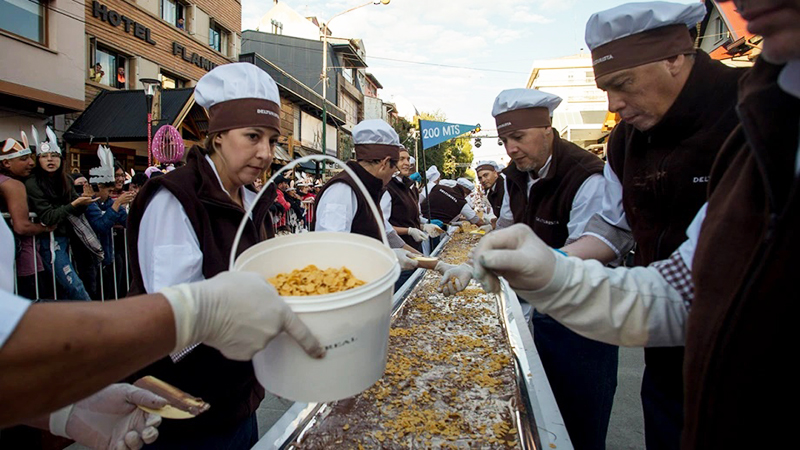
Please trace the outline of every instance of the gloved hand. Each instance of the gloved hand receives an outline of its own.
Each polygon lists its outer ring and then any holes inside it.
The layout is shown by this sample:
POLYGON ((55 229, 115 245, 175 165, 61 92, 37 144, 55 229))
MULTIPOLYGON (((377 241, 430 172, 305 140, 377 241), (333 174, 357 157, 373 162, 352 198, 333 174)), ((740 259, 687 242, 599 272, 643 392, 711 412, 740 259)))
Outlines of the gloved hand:
POLYGON ((412 237, 416 242, 420 242, 428 239, 428 234, 419 229, 411 227, 409 227, 408 230, 408 235, 412 237))
POLYGON ((421 179, 422 178, 420 173, 419 172, 415 172, 409 176, 410 179, 415 182, 419 182, 421 179))
POLYGON ((198 282, 185 284, 163 289, 160 293, 166 297, 174 313, 176 328, 176 339, 175 352, 194 344, 203 343, 220 350, 225 357, 235 360, 249 360, 257 352, 263 349, 276 336, 284 331, 298 342, 311 357, 320 358, 325 354, 319 342, 303 322, 297 317, 269 283, 260 275, 249 272, 223 272, 212 278, 198 282))
POLYGON ((486 224, 479 227, 479 230, 482 230, 488 233, 489 232, 493 231, 493 226, 490 224, 486 224))
POLYGON ((467 264, 462 264, 457 266, 444 263, 440 261, 436 266, 436 270, 443 274, 438 290, 448 296, 453 295, 465 289, 472 278, 472 274, 473 270, 471 266, 467 264))
POLYGON ((500 286, 498 275, 504 277, 512 288, 531 291, 540 289, 546 286, 552 279, 556 260, 554 250, 544 243, 526 224, 516 224, 508 228, 491 233, 482 238, 473 253, 474 266, 473 275, 483 286, 487 292, 500 292, 500 286))
POLYGON ((437 226, 442 229, 444 229, 444 223, 440 220, 436 219, 432 219, 429 223, 437 226))
POLYGON ((401 270, 411 270, 416 269, 418 265, 418 260, 411 259, 417 255, 404 249, 400 248, 401 249, 392 249, 394 252, 400 264, 401 270))
POLYGON ((153 443, 158 436, 157 428, 161 422, 161 417, 157 414, 148 413, 138 408, 137 405, 158 409, 166 405, 167 400, 147 390, 127 384, 113 384, 91 396, 74 404, 61 409, 50 415, 50 431, 54 434, 72 439, 80 444, 93 449, 114 450, 140 449, 145 444, 153 443))
POLYGON ((429 235, 430 237, 435 238, 439 236, 445 232, 442 228, 431 223, 427 223, 429 224, 423 224, 422 227, 423 231, 429 235))

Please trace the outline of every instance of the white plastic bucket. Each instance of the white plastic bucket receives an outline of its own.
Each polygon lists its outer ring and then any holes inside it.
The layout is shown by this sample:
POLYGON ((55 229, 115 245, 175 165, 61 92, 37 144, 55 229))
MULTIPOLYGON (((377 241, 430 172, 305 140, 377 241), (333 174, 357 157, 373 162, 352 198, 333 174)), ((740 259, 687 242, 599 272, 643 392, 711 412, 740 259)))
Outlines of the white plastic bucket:
MULTIPOLYGON (((288 335, 281 333, 263 350, 254 356, 253 361, 256 377, 266 390, 281 397, 300 402, 328 402, 357 395, 371 386, 383 375, 386 365, 393 291, 401 270, 395 255, 388 245, 382 220, 377 220, 384 242, 361 235, 349 233, 316 232, 285 236, 261 242, 249 248, 233 260, 245 222, 243 219, 233 245, 230 269, 254 272, 268 278, 313 264, 321 269, 346 267, 359 279, 365 281, 365 285, 345 291, 323 295, 283 298, 328 351, 323 359, 313 359, 288 335)), ((296 159, 273 176, 265 185, 270 184, 279 173, 307 160, 324 159, 340 163, 359 185, 376 219, 381 217, 376 206, 355 174, 339 160, 320 155, 296 159)), ((251 206, 257 202, 262 190, 251 206)))
POLYGON ((276 238, 257 244, 241 254, 236 260, 235 269, 256 272, 268 278, 283 272, 313 264, 321 268, 345 266, 367 284, 350 290, 324 295, 283 298, 328 351, 324 359, 314 359, 308 356, 296 342, 285 334, 279 335, 262 351, 255 355, 253 362, 257 379, 269 391, 284 398, 304 402, 326 402, 353 396, 367 389, 383 375, 386 363, 393 289, 400 272, 394 253, 375 239, 355 234, 316 232, 276 238))

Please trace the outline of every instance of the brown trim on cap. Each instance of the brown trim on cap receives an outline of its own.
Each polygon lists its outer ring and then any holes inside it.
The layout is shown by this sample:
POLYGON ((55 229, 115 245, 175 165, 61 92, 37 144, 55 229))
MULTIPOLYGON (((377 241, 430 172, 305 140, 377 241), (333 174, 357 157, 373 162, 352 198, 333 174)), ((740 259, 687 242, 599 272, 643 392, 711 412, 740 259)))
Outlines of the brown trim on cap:
POLYGON ((489 170, 497 172, 497 169, 493 166, 489 164, 482 164, 484 165, 479 165, 476 169, 476 174, 478 171, 485 170, 489 170))
POLYGON ((501 135, 522 129, 546 127, 551 126, 551 122, 549 109, 545 107, 533 107, 514 110, 509 111, 499 114, 495 117, 498 134, 501 135))
POLYGON ((265 127, 272 128, 280 132, 280 107, 275 102, 259 98, 241 98, 215 104, 209 110, 209 124, 208 133, 212 133, 247 127, 265 127))
POLYGON ((394 145, 378 144, 356 144, 354 148, 356 156, 356 160, 362 161, 381 160, 388 156, 392 160, 399 160, 399 155, 400 147, 394 145))
POLYGON ((631 68, 685 54, 695 54, 695 48, 687 27, 682 24, 676 24, 649 30, 612 41, 592 50, 592 56, 595 78, 620 70, 631 68))

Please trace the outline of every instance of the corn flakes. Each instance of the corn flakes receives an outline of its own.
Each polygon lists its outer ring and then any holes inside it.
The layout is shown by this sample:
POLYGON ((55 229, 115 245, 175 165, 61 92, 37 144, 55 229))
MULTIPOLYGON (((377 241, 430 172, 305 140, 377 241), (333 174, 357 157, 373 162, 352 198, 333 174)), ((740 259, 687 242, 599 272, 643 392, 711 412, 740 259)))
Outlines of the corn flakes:
POLYGON ((278 291, 281 296, 298 296, 321 295, 348 290, 365 284, 365 282, 356 278, 347 267, 337 268, 320 269, 314 265, 309 265, 302 269, 296 269, 289 273, 281 273, 268 280, 278 291))

